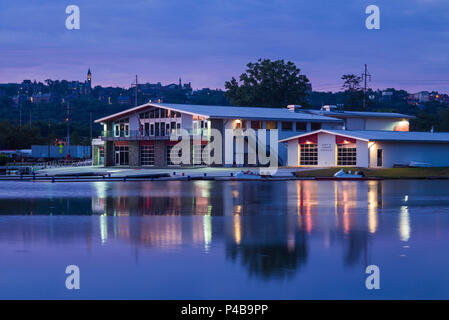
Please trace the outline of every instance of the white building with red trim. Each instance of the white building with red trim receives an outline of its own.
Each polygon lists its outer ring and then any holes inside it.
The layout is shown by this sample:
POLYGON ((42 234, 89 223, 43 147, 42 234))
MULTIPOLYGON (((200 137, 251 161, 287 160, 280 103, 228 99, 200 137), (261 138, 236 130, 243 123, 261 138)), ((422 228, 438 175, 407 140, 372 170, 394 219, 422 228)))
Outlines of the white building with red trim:
POLYGON ((416 165, 442 167, 449 166, 449 132, 420 132, 373 130, 328 130, 322 129, 305 133, 280 140, 280 142, 286 144, 288 149, 287 165, 293 167, 320 167, 351 166, 377 168, 390 168, 396 166, 416 165))

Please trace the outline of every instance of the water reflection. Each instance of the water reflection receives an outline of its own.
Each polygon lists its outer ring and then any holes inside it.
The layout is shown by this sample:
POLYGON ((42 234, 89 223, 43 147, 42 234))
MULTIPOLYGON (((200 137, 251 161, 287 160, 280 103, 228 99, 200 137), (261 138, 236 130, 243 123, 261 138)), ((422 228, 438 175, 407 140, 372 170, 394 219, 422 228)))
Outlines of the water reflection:
MULTIPOLYGON (((334 182, 319 181, 296 181, 265 183, 246 182, 179 181, 175 182, 148 182, 52 184, 27 183, 11 184, 0 191, 0 242, 7 243, 11 241, 25 244, 77 242, 101 246, 113 245, 118 242, 138 248, 178 249, 182 251, 186 246, 200 248, 205 254, 214 250, 222 250, 228 263, 241 266, 250 275, 264 280, 293 278, 306 265, 313 252, 339 252, 341 264, 347 267, 370 264, 370 250, 376 237, 395 235, 397 240, 410 243, 412 239, 412 215, 414 211, 431 210, 436 207, 440 212, 449 211, 449 197, 445 193, 447 182, 433 182, 433 188, 429 188, 426 181, 416 181, 414 187, 405 181, 334 182), (29 219, 22 217, 13 220, 11 215, 40 215, 40 219, 29 219), (24 194, 32 197, 20 197, 13 191, 18 186, 26 189, 24 194), (45 189, 47 197, 41 196, 32 190, 45 189), (440 183, 441 188, 434 187, 440 183)), ((448 220, 439 221, 438 228, 446 228, 448 220)), ((427 227, 416 225, 418 229, 427 227)))

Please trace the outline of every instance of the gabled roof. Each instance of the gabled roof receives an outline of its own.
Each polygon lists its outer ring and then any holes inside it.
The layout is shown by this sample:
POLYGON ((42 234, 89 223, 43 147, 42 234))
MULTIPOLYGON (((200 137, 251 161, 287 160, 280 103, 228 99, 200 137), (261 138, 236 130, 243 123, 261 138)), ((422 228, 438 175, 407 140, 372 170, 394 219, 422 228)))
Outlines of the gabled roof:
POLYGON ((308 109, 304 109, 299 112, 304 112, 318 115, 335 117, 342 118, 353 118, 351 117, 360 118, 379 118, 400 119, 413 119, 417 117, 399 113, 377 112, 351 111, 332 111, 320 110, 308 109))
POLYGON ((330 117, 306 113, 300 113, 291 111, 285 108, 272 108, 250 107, 222 106, 193 105, 181 104, 147 103, 100 119, 95 120, 96 123, 118 119, 135 113, 142 112, 153 107, 168 109, 187 114, 201 116, 206 118, 227 119, 250 119, 259 120, 300 121, 332 122, 337 123, 342 121, 342 120, 330 117))
POLYGON ((418 142, 441 143, 449 143, 449 132, 414 132, 392 131, 374 131, 369 130, 363 131, 341 130, 326 130, 322 129, 316 131, 310 132, 280 140, 278 142, 285 142, 321 132, 330 134, 337 135, 364 141, 372 141, 395 142, 418 142))

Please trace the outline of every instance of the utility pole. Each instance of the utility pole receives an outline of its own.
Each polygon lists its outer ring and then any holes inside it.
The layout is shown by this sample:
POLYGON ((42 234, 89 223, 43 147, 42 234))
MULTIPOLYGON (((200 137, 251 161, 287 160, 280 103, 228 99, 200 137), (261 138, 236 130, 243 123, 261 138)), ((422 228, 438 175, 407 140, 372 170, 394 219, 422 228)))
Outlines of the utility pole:
POLYGON ((368 74, 367 64, 365 64, 364 67, 364 72, 362 75, 362 80, 364 80, 364 84, 363 101, 363 109, 366 109, 366 103, 367 87, 367 82, 369 77, 369 82, 371 82, 371 76, 372 75, 368 74))
POLYGON ((67 124, 67 151, 66 156, 67 160, 69 159, 70 155, 70 106, 68 102, 67 105, 67 116, 66 120, 67 124))
POLYGON ((92 127, 92 112, 90 112, 90 140, 91 142, 93 138, 92 127))
MULTIPOLYGON (((92 129, 92 112, 90 112, 90 144, 93 144, 92 143, 93 136, 92 129)), ((90 159, 92 156, 92 145, 91 145, 90 152, 90 159)))
POLYGON ((22 105, 19 101, 19 127, 21 130, 22 120, 22 105))
POLYGON ((131 86, 135 86, 135 106, 137 106, 138 100, 137 101, 138 85, 138 76, 136 75, 135 79, 135 83, 132 83, 131 86))

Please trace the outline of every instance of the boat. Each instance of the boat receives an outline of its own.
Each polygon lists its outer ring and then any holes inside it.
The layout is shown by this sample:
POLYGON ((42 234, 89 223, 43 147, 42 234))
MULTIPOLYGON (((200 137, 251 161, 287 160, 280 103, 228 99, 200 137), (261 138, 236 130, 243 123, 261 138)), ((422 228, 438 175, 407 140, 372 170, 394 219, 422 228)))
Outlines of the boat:
POLYGON ((282 177, 283 176, 275 177, 274 176, 267 174, 261 174, 254 172, 247 170, 249 171, 242 171, 232 176, 224 177, 215 177, 215 180, 220 181, 280 181, 291 180, 295 178, 293 177, 288 176, 282 177))
POLYGON ((315 180, 323 180, 350 181, 354 181, 375 180, 383 180, 383 178, 373 177, 367 177, 362 173, 364 172, 357 172, 357 171, 353 173, 350 171, 346 172, 342 169, 339 170, 339 171, 334 174, 334 176, 330 177, 316 177, 315 180))

